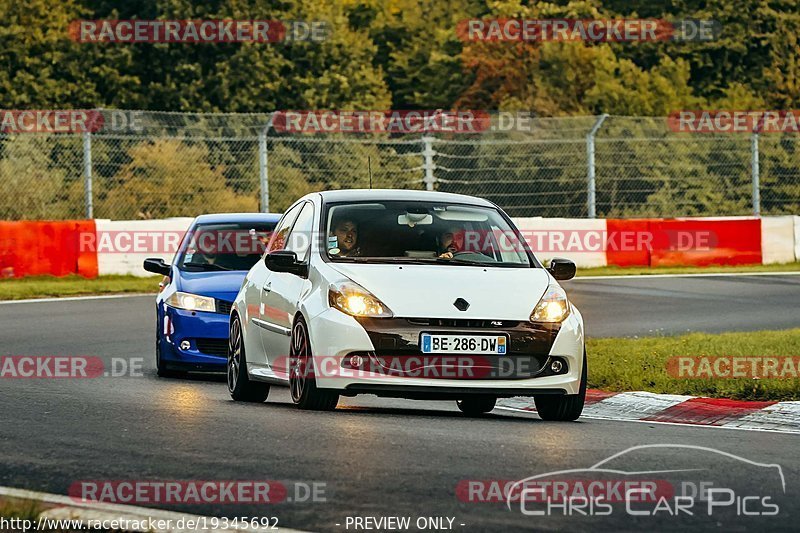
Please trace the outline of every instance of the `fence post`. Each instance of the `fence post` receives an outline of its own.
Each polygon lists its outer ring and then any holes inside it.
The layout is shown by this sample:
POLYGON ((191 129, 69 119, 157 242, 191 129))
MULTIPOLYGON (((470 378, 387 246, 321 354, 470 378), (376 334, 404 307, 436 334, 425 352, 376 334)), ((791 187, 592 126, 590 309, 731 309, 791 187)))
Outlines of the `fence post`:
POLYGON ((92 180, 92 168, 91 145, 91 133, 87 131, 83 133, 83 152, 85 197, 85 213, 87 219, 93 219, 93 203, 92 180))
POLYGON ((423 166, 424 170, 424 176, 423 181, 425 184, 426 191, 434 191, 435 178, 434 173, 435 165, 433 161, 433 157, 435 153, 432 147, 433 137, 427 136, 422 137, 424 162, 423 166))
POLYGON ((587 155, 587 209, 589 218, 596 218, 596 190, 595 167, 595 135, 609 114, 603 114, 598 119, 586 137, 587 155))
POLYGON ((268 156, 267 135, 269 130, 272 125, 273 115, 270 115, 268 122, 259 134, 259 167, 260 189, 260 204, 261 212, 265 213, 269 212, 268 162, 268 156))
POLYGON ((760 216, 760 179, 759 156, 759 137, 758 133, 753 133, 751 137, 751 165, 752 187, 752 203, 753 213, 756 217, 760 216))

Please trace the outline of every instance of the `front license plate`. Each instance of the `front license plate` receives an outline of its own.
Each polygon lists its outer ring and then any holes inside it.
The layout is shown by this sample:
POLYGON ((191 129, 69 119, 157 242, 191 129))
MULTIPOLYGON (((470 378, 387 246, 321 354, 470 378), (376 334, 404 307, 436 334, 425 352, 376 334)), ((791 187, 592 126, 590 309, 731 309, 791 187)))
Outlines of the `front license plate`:
POLYGON ((429 354, 462 354, 503 355, 507 353, 509 343, 506 336, 498 335, 471 335, 421 333, 420 344, 422 353, 429 354))

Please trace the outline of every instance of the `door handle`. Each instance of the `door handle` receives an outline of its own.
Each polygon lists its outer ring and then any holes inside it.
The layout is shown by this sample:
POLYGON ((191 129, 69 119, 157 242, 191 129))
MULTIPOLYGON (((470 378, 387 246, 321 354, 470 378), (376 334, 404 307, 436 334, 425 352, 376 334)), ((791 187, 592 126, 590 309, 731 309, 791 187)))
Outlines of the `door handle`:
POLYGON ((271 282, 269 282, 263 286, 263 290, 266 292, 271 292, 271 282))

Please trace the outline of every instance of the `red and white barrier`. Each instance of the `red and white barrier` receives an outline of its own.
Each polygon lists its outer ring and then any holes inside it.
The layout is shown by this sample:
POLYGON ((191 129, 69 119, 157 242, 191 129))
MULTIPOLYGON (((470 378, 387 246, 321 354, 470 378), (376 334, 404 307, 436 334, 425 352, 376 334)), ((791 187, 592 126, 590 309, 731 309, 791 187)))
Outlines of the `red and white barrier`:
POLYGON ((800 261, 800 216, 794 216, 794 252, 795 260, 800 261))
POLYGON ((560 250, 555 247, 538 248, 525 231, 529 243, 540 258, 565 257, 575 261, 580 268, 608 265, 634 267, 736 265, 786 263, 800 260, 800 216, 781 216, 777 217, 720 217, 657 219, 617 219, 597 220, 575 219, 516 219, 522 228, 534 228, 542 221, 540 228, 552 227, 557 232, 586 234, 586 229, 605 231, 606 246, 599 253, 593 248, 560 250), (551 227, 549 221, 560 221, 551 227), (589 221, 596 226, 586 226, 589 221))
POLYGON ((77 221, 0 221, 0 276, 4 278, 43 275, 65 276, 71 274, 77 274, 87 277, 96 277, 98 273, 97 254, 81 249, 79 235, 95 233, 95 220, 79 220, 77 221))
MULTIPOLYGON (((517 218, 515 222, 538 257, 543 260, 559 257, 570 258, 581 268, 611 265, 634 266, 732 265, 782 263, 800 260, 800 216, 728 217, 661 219, 609 219, 517 218)), ((170 261, 192 219, 186 217, 159 220, 133 221, 90 220, 74 221, 0 221, 0 277, 17 277, 49 274, 58 276, 77 274, 88 277, 110 274, 150 275, 141 268, 146 257, 159 257, 170 261)))
POLYGON ((137 276, 150 276, 153 275, 142 268, 144 258, 159 257, 170 262, 177 251, 180 241, 194 218, 188 217, 155 220, 117 221, 96 219, 96 233, 95 248, 97 255, 97 261, 100 274, 131 274, 137 276))
POLYGON ((580 267, 598 267, 607 265, 607 221, 603 219, 578 219, 534 217, 530 218, 515 218, 514 222, 523 234, 531 247, 540 259, 550 259, 554 257, 562 257, 572 260, 580 267))
POLYGON ((762 264, 786 263, 795 261, 800 255, 797 255, 797 251, 791 243, 799 242, 800 237, 797 233, 796 224, 795 220, 800 218, 792 216, 777 216, 773 217, 762 217, 761 222, 762 264))

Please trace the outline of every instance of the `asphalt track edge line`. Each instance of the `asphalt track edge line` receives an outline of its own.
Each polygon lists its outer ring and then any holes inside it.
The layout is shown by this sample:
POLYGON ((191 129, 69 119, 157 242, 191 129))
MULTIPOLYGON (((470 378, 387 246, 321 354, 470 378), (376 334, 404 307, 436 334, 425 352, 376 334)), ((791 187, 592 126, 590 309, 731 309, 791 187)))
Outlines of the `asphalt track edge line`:
POLYGON ((158 293, 125 293, 123 294, 97 295, 90 295, 66 297, 35 298, 14 300, 0 300, 0 305, 35 303, 49 303, 71 301, 96 300, 149 296, 155 297, 158 293))
MULTIPOLYGON (((151 518, 155 520, 170 520, 176 523, 180 519, 196 521, 207 517, 157 509, 99 502, 81 502, 66 496, 0 486, 0 500, 14 500, 26 502, 36 502, 47 508, 39 514, 38 518, 45 518, 53 520, 97 520, 115 520, 142 521, 151 518)), ((235 527, 215 528, 214 531, 259 531, 263 529, 254 529, 245 525, 235 527)), ((289 533, 308 533, 301 530, 278 527, 269 531, 283 531, 289 533)), ((158 530, 165 533, 181 533, 186 530, 174 528, 158 530)), ((121 531, 132 532, 146 532, 151 530, 136 530, 130 529, 121 531)))

